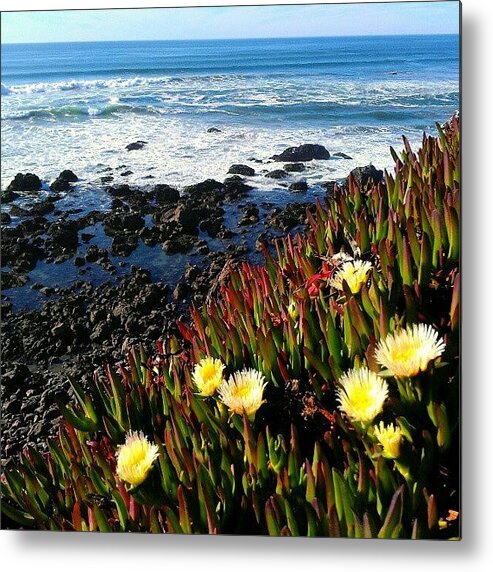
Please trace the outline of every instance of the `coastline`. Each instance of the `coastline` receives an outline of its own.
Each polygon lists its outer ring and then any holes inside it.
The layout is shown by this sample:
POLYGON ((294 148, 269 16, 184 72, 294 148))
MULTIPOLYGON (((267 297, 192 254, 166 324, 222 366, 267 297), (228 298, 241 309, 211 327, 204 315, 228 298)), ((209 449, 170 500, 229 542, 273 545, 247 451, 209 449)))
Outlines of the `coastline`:
MULTIPOLYGON (((302 230, 309 210, 332 189, 335 181, 315 185, 307 184, 304 171, 311 162, 310 155, 296 155, 286 160, 281 156, 269 165, 272 171, 273 201, 260 200, 266 196, 251 185, 253 168, 243 165, 232 165, 224 182, 208 179, 179 191, 165 184, 153 184, 146 188, 107 184, 102 191, 112 208, 80 213, 75 209, 58 210, 58 201, 77 189, 77 175, 66 169, 48 188, 45 184, 36 191, 13 191, 15 182, 1 195, 12 216, 2 216, 2 328, 3 339, 2 466, 9 466, 27 443, 43 446, 47 437, 56 434, 60 417, 58 403, 67 403, 71 397, 68 378, 76 379, 83 384, 100 373, 106 362, 115 365, 122 361, 130 348, 145 341, 145 350, 154 350, 157 340, 176 332, 176 320, 184 318, 190 305, 200 307, 211 292, 219 287, 228 269, 245 261, 262 263, 262 244, 302 230)), ((18 180, 19 189, 25 183, 24 174, 18 180)))

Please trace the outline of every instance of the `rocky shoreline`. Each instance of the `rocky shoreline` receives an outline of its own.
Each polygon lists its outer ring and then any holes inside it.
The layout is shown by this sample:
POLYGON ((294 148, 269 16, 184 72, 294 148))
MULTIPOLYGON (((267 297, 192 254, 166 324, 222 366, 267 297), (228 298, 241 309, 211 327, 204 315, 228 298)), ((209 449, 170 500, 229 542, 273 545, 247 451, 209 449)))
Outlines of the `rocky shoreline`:
MULTIPOLYGON (((174 330, 176 319, 184 316, 190 304, 200 306, 225 275, 226 269, 242 260, 260 261, 261 242, 303 228, 307 208, 314 207, 314 195, 305 196, 309 185, 304 178, 285 186, 293 200, 279 204, 265 201, 258 203, 252 186, 242 176, 252 177, 256 171, 247 165, 231 165, 227 177, 221 182, 210 179, 179 191, 166 184, 155 184, 145 189, 133 188, 125 184, 105 186, 104 192, 111 200, 111 210, 91 211, 80 216, 76 209, 61 211, 56 203, 77 184, 77 174, 65 169, 52 184, 46 197, 30 203, 29 207, 18 205, 16 199, 23 196, 34 196, 42 190, 41 180, 34 174, 18 174, 2 195, 2 203, 11 202, 10 211, 2 213, 2 463, 7 466, 26 443, 41 445, 56 430, 59 418, 57 401, 67 402, 70 398, 69 377, 83 383, 107 362, 114 364, 122 360, 131 346, 142 342, 151 350, 159 338, 174 330), (32 299, 32 308, 17 311, 17 299, 32 299), (60 287, 59 282, 65 276, 69 283, 60 287), (12 218, 17 216, 18 224, 12 225, 12 218), (164 261, 161 269, 156 260, 164 261)), ((304 145, 272 158, 285 163, 283 173, 301 173, 310 157, 322 159, 330 157, 324 147, 304 145)), ((378 178, 383 174, 367 166, 357 176, 378 178)), ((334 187, 331 181, 318 185, 322 196, 334 187)))

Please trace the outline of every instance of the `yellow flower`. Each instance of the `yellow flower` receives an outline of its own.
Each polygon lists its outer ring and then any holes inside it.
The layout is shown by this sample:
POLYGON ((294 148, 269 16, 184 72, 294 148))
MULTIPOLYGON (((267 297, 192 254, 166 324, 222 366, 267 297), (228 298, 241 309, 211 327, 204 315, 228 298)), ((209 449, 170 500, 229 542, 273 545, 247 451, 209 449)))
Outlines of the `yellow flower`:
POLYGON ((415 325, 399 332, 388 334, 386 338, 378 344, 375 354, 377 361, 386 368, 396 377, 414 377, 421 371, 425 371, 430 361, 438 357, 443 353, 445 346, 443 339, 438 337, 438 333, 430 326, 423 324, 415 325))
POLYGON ((208 357, 202 359, 199 364, 196 364, 192 376, 195 385, 202 396, 211 396, 221 384, 224 380, 223 375, 224 366, 220 360, 214 358, 208 357))
POLYGON ((337 388, 338 400, 340 404, 340 409, 345 412, 352 421, 356 421, 366 425, 372 422, 377 415, 383 410, 383 404, 388 394, 388 386, 385 380, 366 368, 349 370, 340 378, 339 382, 342 387, 337 388))
POLYGON ((379 425, 374 428, 375 434, 380 444, 382 445, 383 449, 382 453, 384 457, 391 459, 397 459, 400 455, 400 448, 402 437, 402 433, 400 428, 393 425, 392 424, 385 427, 383 422, 381 421, 379 425))
POLYGON ((330 281, 331 286, 339 290, 343 291, 343 280, 347 283, 352 293, 355 294, 359 292, 368 279, 368 275, 372 267, 371 263, 367 261, 356 260, 344 262, 330 281))
POLYGON ((265 378, 259 371, 252 369, 243 369, 242 371, 234 373, 227 382, 223 383, 219 389, 220 400, 227 406, 230 411, 239 414, 245 414, 250 418, 254 416, 256 412, 264 402, 263 397, 263 392, 266 385, 265 378))
POLYGON ((158 448, 156 444, 151 444, 142 432, 129 432, 126 437, 125 444, 118 447, 117 455, 117 466, 116 470, 118 477, 135 487, 142 483, 146 478, 154 462, 158 455, 158 448))
POLYGON ((298 306, 294 300, 292 300, 289 304, 287 309, 288 313, 292 320, 297 320, 299 316, 299 311, 298 306))

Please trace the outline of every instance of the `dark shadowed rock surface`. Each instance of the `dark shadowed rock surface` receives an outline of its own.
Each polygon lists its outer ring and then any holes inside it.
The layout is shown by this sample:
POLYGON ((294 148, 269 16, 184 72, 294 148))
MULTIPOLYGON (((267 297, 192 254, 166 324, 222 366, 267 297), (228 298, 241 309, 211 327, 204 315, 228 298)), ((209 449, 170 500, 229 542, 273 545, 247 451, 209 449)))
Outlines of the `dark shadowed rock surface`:
POLYGON ((289 190, 297 192, 306 192, 308 189, 308 185, 306 181, 296 181, 289 185, 289 190))
POLYGON ((207 129, 207 133, 221 133, 222 131, 220 129, 213 127, 211 127, 207 129))
POLYGON ((234 174, 246 176, 254 176, 256 171, 252 168, 246 165, 242 164, 233 164, 235 165, 231 165, 228 171, 229 174, 234 174))
POLYGON ((285 178, 289 175, 288 174, 285 170, 281 169, 277 169, 269 172, 265 175, 266 177, 274 179, 281 179, 285 178))
POLYGON ((306 166, 302 163, 288 163, 283 166, 284 170, 288 172, 302 172, 306 170, 306 166))
POLYGON ((166 184, 156 184, 152 192, 152 195, 158 203, 173 203, 177 202, 180 198, 180 194, 178 190, 166 184))
POLYGON ((332 157, 336 157, 349 160, 353 158, 352 157, 342 152, 337 152, 332 154, 332 157))
POLYGON ((358 167, 352 170, 350 174, 356 181, 360 186, 361 188, 365 188, 369 183, 377 184, 383 180, 383 171, 376 169, 372 164, 362 167, 358 167))
POLYGON ((324 146, 316 144, 304 144, 297 147, 290 147, 284 150, 281 154, 270 157, 275 161, 294 162, 300 162, 316 160, 325 160, 330 158, 330 153, 324 146))
POLYGON ((126 150, 129 151, 136 150, 140 150, 148 143, 145 141, 138 140, 138 141, 131 143, 126 146, 126 150))
POLYGON ((22 174, 23 173, 18 173, 11 182, 7 188, 7 191, 20 192, 28 192, 37 191, 41 189, 42 183, 38 176, 34 174, 30 173, 22 174))

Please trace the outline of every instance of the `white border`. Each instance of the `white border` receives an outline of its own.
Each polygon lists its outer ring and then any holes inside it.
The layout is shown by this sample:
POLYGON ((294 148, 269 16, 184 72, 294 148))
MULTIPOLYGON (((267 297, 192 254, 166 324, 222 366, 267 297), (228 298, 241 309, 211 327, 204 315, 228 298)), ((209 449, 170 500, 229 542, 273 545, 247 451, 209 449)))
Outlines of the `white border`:
MULTIPOLYGON (((491 319, 493 272, 487 272, 492 266, 492 243, 490 230, 493 224, 492 184, 491 103, 492 96, 491 57, 493 53, 490 2, 483 0, 463 0, 463 164, 464 180, 463 203, 463 482, 463 541, 452 543, 400 541, 364 541, 313 539, 274 539, 243 537, 187 537, 167 536, 0 532, 0 566, 4 569, 67 571, 133 570, 140 572, 164 570, 218 572, 222 570, 260 572, 271 570, 350 571, 395 570, 399 572, 416 571, 486 570, 492 563, 493 478, 491 432, 493 396, 493 381, 490 371, 492 332, 486 326, 491 319)), ((139 6, 135 0, 16 0, 1 10, 125 7, 139 6)), ((245 1, 209 0, 142 0, 140 6, 153 7, 248 4, 268 4, 273 2, 258 0, 245 1)), ((282 3, 311 3, 293 0, 282 3)))

